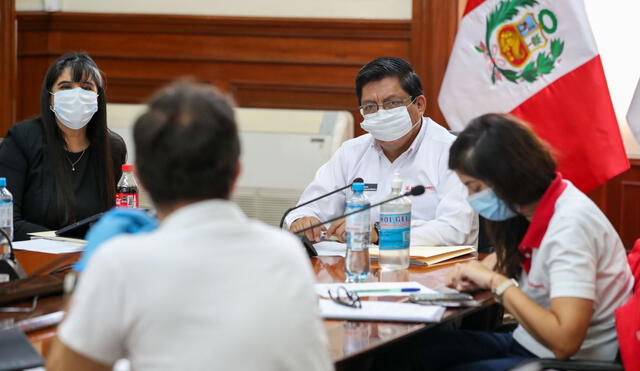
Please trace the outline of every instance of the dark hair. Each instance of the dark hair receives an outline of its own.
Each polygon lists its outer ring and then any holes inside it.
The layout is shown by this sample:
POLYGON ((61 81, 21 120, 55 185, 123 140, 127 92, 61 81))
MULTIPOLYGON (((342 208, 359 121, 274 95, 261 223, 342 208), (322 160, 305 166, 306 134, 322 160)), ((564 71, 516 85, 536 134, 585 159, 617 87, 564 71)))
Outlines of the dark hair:
POLYGON ((98 110, 93 116, 87 125, 86 135, 92 148, 90 152, 89 163, 98 169, 97 174, 97 183, 105 211, 115 204, 115 195, 116 185, 114 177, 114 170, 109 133, 106 120, 106 102, 104 76, 91 57, 84 53, 70 52, 63 55, 51 64, 46 74, 41 88, 40 105, 40 118, 43 123, 46 150, 55 181, 55 204, 59 213, 58 218, 63 226, 76 221, 76 204, 71 179, 71 171, 67 163, 65 151, 66 145, 63 133, 57 125, 55 115, 51 109, 50 98, 53 85, 66 68, 70 69, 72 81, 77 82, 85 80, 91 80, 96 84, 98 97, 98 110))
POLYGON ((185 81, 180 81, 160 91, 150 101, 147 111, 138 118, 134 127, 134 136, 137 172, 142 183, 149 192, 151 197, 159 208, 166 207, 181 202, 191 202, 214 198, 228 199, 237 173, 237 168, 240 152, 240 144, 231 102, 214 87, 185 81))
POLYGON ((362 92, 363 87, 370 82, 379 81, 387 77, 396 77, 399 81, 402 89, 414 98, 423 94, 423 89, 420 79, 413 69, 411 64, 403 59, 395 57, 380 57, 368 63, 360 69, 356 77, 356 92, 359 104, 361 104, 362 92))
MULTIPOLYGON (((503 200, 515 211, 520 206, 530 204, 540 199, 555 177, 556 164, 549 146, 535 135, 528 125, 513 116, 498 114, 486 114, 475 119, 460 133, 450 149, 449 168, 482 181, 494 190, 497 196, 503 200)), ((498 270, 513 278, 520 274, 520 254, 518 247, 529 225, 528 220, 519 214, 517 217, 500 222, 487 221, 487 232, 495 247, 498 259, 498 270)))

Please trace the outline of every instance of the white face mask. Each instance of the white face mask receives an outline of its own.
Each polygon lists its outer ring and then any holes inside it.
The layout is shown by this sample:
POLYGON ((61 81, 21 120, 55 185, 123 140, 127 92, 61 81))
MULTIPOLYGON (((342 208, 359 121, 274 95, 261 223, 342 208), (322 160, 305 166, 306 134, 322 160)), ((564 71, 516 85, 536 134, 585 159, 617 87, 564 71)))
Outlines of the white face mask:
POLYGON ((362 129, 370 133, 376 139, 380 141, 393 141, 398 139, 410 132, 412 128, 420 122, 420 120, 413 124, 406 106, 403 106, 387 110, 380 109, 375 113, 364 115, 364 121, 360 124, 362 129))
POLYGON ((86 90, 79 87, 68 90, 62 90, 55 93, 51 93, 54 97, 54 104, 50 109, 54 112, 57 119, 68 128, 76 130, 84 128, 98 109, 97 96, 95 92, 86 90))

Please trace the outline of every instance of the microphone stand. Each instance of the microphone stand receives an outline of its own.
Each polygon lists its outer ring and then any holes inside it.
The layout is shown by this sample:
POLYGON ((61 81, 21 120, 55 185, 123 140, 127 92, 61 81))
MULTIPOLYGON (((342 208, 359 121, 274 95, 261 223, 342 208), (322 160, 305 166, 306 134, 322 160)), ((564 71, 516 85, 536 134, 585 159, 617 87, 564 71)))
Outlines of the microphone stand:
POLYGON ((355 183, 363 182, 362 178, 356 178, 353 182, 349 184, 328 193, 322 195, 298 205, 297 205, 286 210, 281 219, 279 226, 282 230, 286 216, 292 211, 303 206, 305 206, 312 203, 336 193, 340 192, 351 187, 355 183))
POLYGON ((7 240, 9 248, 9 257, 0 260, 0 273, 8 274, 11 280, 18 279, 26 278, 26 274, 22 267, 16 259, 14 254, 13 247, 11 240, 7 233, 2 229, 0 229, 0 232, 7 240))
MULTIPOLYGON (((317 197, 313 199, 300 204, 286 210, 281 219, 279 226, 282 230, 286 216, 292 211, 303 206, 307 205, 329 196, 334 194, 345 190, 351 187, 355 183, 364 183, 363 178, 357 177, 349 184, 317 197)), ((309 257, 313 257, 318 255, 314 247, 312 242, 304 235, 297 234, 296 236, 300 239, 309 257)))
POLYGON ((423 186, 415 186, 410 190, 402 194, 365 207, 330 219, 296 231, 293 231, 294 234, 299 234, 316 228, 335 221, 352 215, 381 205, 407 196, 415 196, 423 194, 425 190, 423 186))

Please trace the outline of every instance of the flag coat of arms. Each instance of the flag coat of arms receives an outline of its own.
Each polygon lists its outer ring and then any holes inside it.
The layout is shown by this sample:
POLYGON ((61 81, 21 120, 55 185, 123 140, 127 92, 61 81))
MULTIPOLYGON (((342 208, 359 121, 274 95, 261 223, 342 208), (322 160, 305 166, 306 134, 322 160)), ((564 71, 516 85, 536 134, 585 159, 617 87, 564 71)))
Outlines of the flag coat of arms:
POLYGON ((582 190, 587 192, 627 169, 629 165, 601 63, 582 0, 469 0, 459 28, 439 96, 439 105, 450 127, 454 130, 462 130, 471 119, 489 112, 510 113, 530 123, 536 133, 553 147, 561 172, 582 190))

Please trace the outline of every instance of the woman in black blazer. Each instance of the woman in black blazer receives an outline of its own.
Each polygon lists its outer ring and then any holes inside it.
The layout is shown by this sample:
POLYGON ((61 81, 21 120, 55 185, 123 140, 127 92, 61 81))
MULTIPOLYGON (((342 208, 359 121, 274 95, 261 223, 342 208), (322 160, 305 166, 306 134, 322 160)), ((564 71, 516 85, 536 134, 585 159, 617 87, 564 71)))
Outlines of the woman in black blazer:
POLYGON ((6 177, 8 187, 14 198, 14 241, 29 239, 28 233, 57 229, 113 207, 115 200, 116 183, 121 174, 121 165, 126 161, 126 147, 121 137, 108 129, 106 122, 106 102, 104 77, 93 60, 87 54, 72 52, 60 57, 50 66, 43 82, 40 98, 40 115, 14 125, 0 145, 0 177, 6 177))

